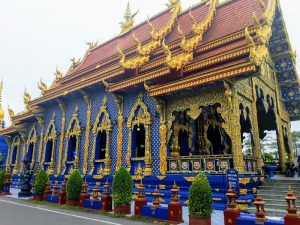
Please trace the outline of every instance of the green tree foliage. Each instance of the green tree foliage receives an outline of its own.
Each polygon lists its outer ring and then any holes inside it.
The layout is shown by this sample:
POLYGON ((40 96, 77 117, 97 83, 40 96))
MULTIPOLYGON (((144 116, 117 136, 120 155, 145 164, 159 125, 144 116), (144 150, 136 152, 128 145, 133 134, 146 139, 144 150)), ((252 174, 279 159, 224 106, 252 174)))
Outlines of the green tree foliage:
POLYGON ((201 174, 198 174, 195 180, 192 184, 189 190, 189 212, 190 216, 198 217, 203 218, 210 218, 213 211, 212 202, 212 194, 210 185, 205 174, 203 173, 199 173, 201 174))
POLYGON ((78 170, 74 170, 71 174, 68 180, 66 185, 67 193, 67 199, 74 200, 79 200, 81 191, 82 190, 83 180, 79 171, 78 170))
POLYGON ((0 191, 3 191, 4 185, 5 174, 5 170, 1 169, 3 170, 0 170, 0 191))
POLYGON ((44 192, 47 186, 47 182, 49 178, 48 177, 47 173, 43 170, 40 170, 37 175, 35 179, 34 188, 34 194, 37 196, 43 195, 44 192))
POLYGON ((131 175, 128 172, 125 168, 120 168, 116 173, 113 180, 112 189, 113 201, 115 206, 122 206, 131 204, 133 192, 132 191, 133 184, 131 175))

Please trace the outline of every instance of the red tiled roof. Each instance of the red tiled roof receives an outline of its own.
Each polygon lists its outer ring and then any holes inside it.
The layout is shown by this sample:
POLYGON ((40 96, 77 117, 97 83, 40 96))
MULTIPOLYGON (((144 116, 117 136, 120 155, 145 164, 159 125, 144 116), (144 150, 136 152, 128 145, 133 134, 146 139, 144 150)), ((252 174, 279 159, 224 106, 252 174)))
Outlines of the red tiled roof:
MULTIPOLYGON (((223 4, 218 7, 216 15, 212 25, 205 34, 203 40, 202 44, 207 43, 239 31, 244 29, 245 27, 254 25, 253 16, 253 11, 255 11, 258 18, 262 18, 262 12, 259 4, 259 0, 231 0, 230 2, 223 4)), ((142 43, 150 39, 148 25, 146 21, 126 34, 115 38, 107 42, 95 49, 88 55, 85 58, 83 62, 68 74, 71 75, 86 69, 91 66, 117 55, 116 46, 118 46, 125 51, 136 46, 131 34, 135 33, 142 43)), ((191 24, 188 11, 185 11, 179 16, 174 28, 168 36, 166 40, 167 44, 175 41, 180 38, 175 28, 180 24, 182 29, 186 35, 191 33, 191 24)), ((201 22, 206 17, 209 7, 205 4, 201 4, 191 9, 197 21, 201 22)), ((151 21, 156 29, 157 30, 165 25, 169 19, 170 14, 167 10, 165 12, 155 17, 151 21)), ((271 0, 265 0, 266 4, 270 3, 271 0)))

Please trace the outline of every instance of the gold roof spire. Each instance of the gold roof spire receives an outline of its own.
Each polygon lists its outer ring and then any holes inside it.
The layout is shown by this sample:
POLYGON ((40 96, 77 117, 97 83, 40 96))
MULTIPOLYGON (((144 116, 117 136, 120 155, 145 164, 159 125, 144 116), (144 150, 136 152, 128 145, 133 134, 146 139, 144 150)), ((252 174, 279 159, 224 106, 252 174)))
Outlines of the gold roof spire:
POLYGON ((130 6, 129 1, 128 1, 126 9, 124 16, 124 21, 120 23, 121 25, 121 33, 119 34, 123 34, 126 33, 132 29, 134 24, 134 18, 137 14, 139 11, 139 10, 133 14, 132 14, 130 6))

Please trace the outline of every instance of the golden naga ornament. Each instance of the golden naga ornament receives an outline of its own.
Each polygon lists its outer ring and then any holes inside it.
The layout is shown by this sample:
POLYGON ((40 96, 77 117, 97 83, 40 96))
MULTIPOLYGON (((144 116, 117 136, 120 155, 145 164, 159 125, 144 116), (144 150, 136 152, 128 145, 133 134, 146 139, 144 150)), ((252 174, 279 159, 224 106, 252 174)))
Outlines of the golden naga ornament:
POLYGON ((11 121, 12 121, 12 117, 13 118, 15 114, 13 110, 8 106, 8 113, 11 121))
POLYGON ((98 47, 98 41, 94 42, 88 42, 86 43, 88 46, 87 52, 89 52, 95 48, 98 47))
POLYGON ((27 92, 26 87, 24 91, 23 101, 25 105, 26 110, 29 111, 31 110, 30 105, 29 106, 31 99, 31 98, 30 94, 27 92))
POLYGON ((76 66, 78 66, 81 61, 81 59, 77 59, 77 61, 75 57, 70 60, 71 61, 71 65, 69 70, 73 70, 76 66))
POLYGON ((55 81, 56 81, 60 80, 63 76, 63 74, 57 67, 56 70, 54 74, 55 76, 55 81))
POLYGON ((124 21, 120 23, 121 27, 121 31, 120 33, 121 35, 126 33, 132 29, 134 24, 134 17, 138 14, 139 10, 136 12, 132 14, 130 7, 130 6, 129 2, 128 2, 124 17, 124 21))
POLYGON ((44 96, 47 90, 48 89, 46 84, 43 82, 42 77, 39 84, 38 82, 38 87, 41 92, 42 96, 44 96))
POLYGON ((166 25, 162 27, 159 31, 156 32, 154 27, 152 23, 151 23, 148 18, 148 24, 150 31, 150 33, 151 41, 143 45, 142 44, 139 39, 134 32, 133 36, 132 34, 134 40, 137 45, 136 50, 138 54, 138 56, 132 58, 127 60, 126 59, 125 55, 118 45, 117 50, 120 56, 120 65, 126 69, 135 69, 139 67, 148 62, 149 62, 150 58, 150 54, 161 46, 161 42, 165 37, 172 29, 174 25, 177 18, 181 11, 181 5, 179 0, 170 0, 168 6, 170 9, 171 16, 169 20, 166 25))
POLYGON ((214 19, 217 9, 218 4, 218 0, 212 0, 211 2, 209 11, 207 16, 204 21, 198 24, 196 21, 195 17, 193 15, 191 11, 190 14, 190 19, 193 25, 192 28, 194 34, 195 35, 187 39, 185 36, 179 25, 178 24, 177 30, 181 38, 180 46, 183 52, 175 56, 172 56, 172 53, 168 46, 166 45, 164 40, 162 46, 166 53, 166 62, 171 69, 179 70, 183 67, 188 63, 193 60, 195 48, 199 45, 203 38, 204 33, 206 32, 211 25, 214 19))

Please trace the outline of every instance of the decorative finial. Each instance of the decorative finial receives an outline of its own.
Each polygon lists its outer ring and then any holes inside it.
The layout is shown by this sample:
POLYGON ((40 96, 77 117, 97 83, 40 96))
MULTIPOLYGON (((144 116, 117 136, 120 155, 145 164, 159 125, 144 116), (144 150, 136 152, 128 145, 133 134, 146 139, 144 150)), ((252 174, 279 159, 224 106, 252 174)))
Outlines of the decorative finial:
POLYGON ((63 74, 57 67, 56 70, 54 74, 55 76, 55 81, 56 81, 60 80, 63 76, 63 74))
POLYGON ((48 89, 46 84, 43 82, 42 77, 40 80, 40 83, 38 83, 38 87, 40 91, 41 89, 41 93, 43 97, 44 96, 47 90, 48 89))
POLYGON ((130 7, 129 1, 128 1, 126 9, 124 16, 124 21, 120 23, 121 27, 121 33, 119 34, 123 34, 126 33, 131 30, 134 24, 134 18, 137 14, 139 11, 139 10, 133 14, 132 13, 130 7))
POLYGON ((4 119, 4 111, 2 107, 2 98, 3 84, 3 79, 0 84, 0 124, 1 122, 0 127, 1 130, 2 128, 2 123, 4 119))
POLYGON ((25 105, 26 110, 29 111, 30 111, 30 107, 29 104, 31 100, 31 97, 26 88, 25 88, 24 92, 23 101, 25 105))
POLYGON ((15 114, 13 110, 8 106, 8 111, 10 119, 12 122, 12 118, 13 118, 15 114))

